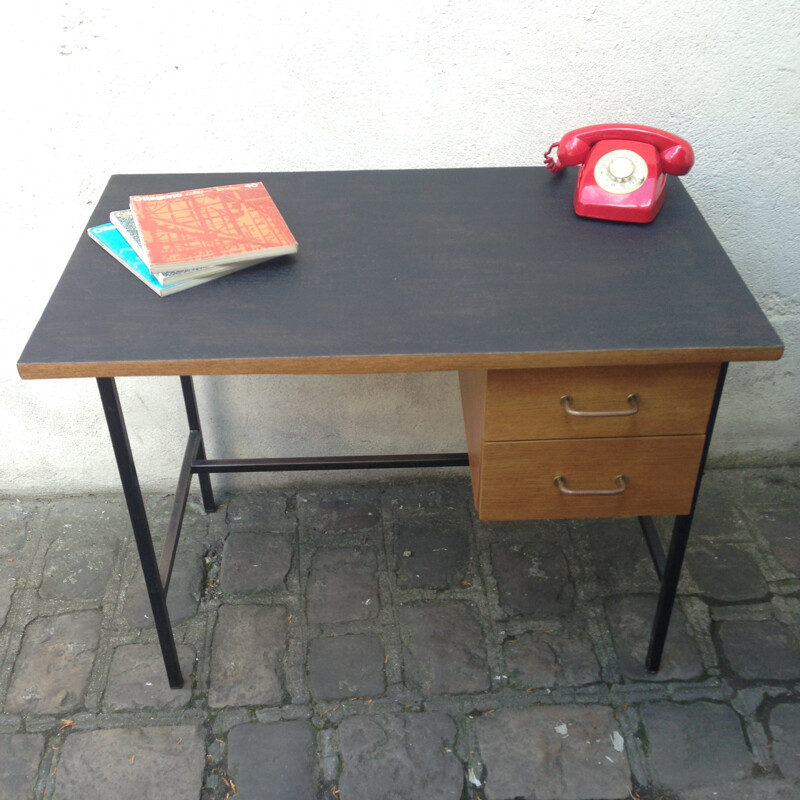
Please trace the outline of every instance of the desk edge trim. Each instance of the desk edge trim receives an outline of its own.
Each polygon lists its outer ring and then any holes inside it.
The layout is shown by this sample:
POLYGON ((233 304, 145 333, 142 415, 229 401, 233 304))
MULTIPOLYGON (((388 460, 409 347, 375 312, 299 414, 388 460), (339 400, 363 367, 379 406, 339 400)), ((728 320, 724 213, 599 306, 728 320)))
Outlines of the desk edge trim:
POLYGON ((509 369, 690 363, 737 361, 767 361, 780 359, 784 349, 782 345, 745 347, 693 348, 669 350, 595 351, 527 353, 411 354, 334 356, 271 358, 187 359, 150 361, 70 362, 39 363, 33 362, 19 362, 17 366, 20 377, 25 380, 38 379, 195 375, 298 374, 366 374, 450 371, 476 369, 509 369))

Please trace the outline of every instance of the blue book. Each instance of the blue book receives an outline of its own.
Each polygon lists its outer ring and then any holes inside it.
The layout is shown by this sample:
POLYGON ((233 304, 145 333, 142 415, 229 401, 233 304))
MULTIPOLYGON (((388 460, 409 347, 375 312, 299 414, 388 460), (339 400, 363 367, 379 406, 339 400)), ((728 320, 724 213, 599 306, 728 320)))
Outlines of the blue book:
MULTIPOLYGON (((165 284, 159 281, 157 277, 151 273, 146 265, 113 223, 108 223, 87 229, 88 235, 131 272, 160 296, 165 296, 206 283, 236 270, 232 269, 215 270, 212 274, 201 277, 182 280, 165 284)), ((236 266, 241 269, 251 264, 236 266)))

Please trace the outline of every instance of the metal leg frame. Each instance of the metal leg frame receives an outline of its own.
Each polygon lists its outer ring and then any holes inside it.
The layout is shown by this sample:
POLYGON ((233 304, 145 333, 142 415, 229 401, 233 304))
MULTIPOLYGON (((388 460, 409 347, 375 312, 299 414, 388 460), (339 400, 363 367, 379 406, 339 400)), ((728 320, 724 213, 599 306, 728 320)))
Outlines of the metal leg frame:
POLYGON ((718 380, 707 426, 704 447, 697 476, 691 507, 688 514, 676 516, 667 555, 665 556, 654 525, 649 517, 641 517, 640 521, 661 585, 645 663, 646 669, 652 672, 657 672, 660 665, 691 527, 714 426, 727 371, 728 363, 722 363, 720 369, 718 380))
MULTIPOLYGON (((217 510, 209 477, 211 473, 351 469, 370 469, 469 466, 468 453, 288 458, 223 459, 212 460, 206 457, 192 377, 182 375, 181 382, 189 432, 171 516, 160 560, 156 561, 154 547, 114 378, 98 378, 97 381, 134 534, 170 686, 179 689, 183 681, 166 602, 174 560, 193 475, 198 476, 204 508, 208 513, 217 510)), ((666 556, 651 517, 640 517, 640 524, 661 584, 645 665, 648 670, 656 672, 659 668, 713 429, 728 366, 722 363, 706 432, 706 437, 690 512, 676 517, 669 549, 666 556)))
POLYGON ((198 476, 204 508, 208 513, 217 510, 210 481, 210 473, 354 469, 369 469, 468 466, 468 453, 288 458, 226 459, 211 460, 206 457, 193 383, 191 376, 180 376, 189 431, 171 516, 160 559, 156 561, 154 547, 114 378, 98 378, 97 381, 135 538, 170 686, 179 689, 183 681, 166 603, 172 570, 193 474, 198 476))
POLYGON ((169 683, 172 688, 179 688, 184 685, 166 602, 171 562, 165 576, 156 560, 152 538, 114 378, 98 378, 97 382, 137 547, 169 683))

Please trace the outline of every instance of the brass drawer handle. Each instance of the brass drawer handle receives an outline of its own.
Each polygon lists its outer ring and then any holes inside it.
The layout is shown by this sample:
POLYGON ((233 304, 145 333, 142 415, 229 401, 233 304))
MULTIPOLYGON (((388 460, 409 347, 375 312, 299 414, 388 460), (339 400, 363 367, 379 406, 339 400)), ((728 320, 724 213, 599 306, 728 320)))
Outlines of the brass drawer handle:
POLYGON ((613 411, 578 411, 571 407, 572 399, 569 395, 565 395, 560 398, 560 402, 568 414, 579 417, 612 417, 631 416, 639 412, 638 396, 634 393, 628 395, 626 399, 630 406, 629 409, 613 411))
POLYGON ((623 494, 626 490, 628 479, 623 475, 616 476, 614 480, 617 485, 618 489, 596 490, 576 490, 567 488, 565 475, 555 476, 554 483, 559 489, 561 493, 571 496, 610 496, 623 494))

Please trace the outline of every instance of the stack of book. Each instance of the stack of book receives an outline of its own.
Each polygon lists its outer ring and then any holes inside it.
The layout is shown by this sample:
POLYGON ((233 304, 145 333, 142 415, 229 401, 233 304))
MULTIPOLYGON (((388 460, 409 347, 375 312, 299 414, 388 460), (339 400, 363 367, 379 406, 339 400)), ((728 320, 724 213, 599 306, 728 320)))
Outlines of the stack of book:
POLYGON ((109 223, 89 228, 88 235, 129 270, 158 294, 164 296, 200 285, 274 257, 297 252, 298 244, 263 184, 257 182, 172 192, 164 194, 131 196, 129 208, 112 212, 109 223))

